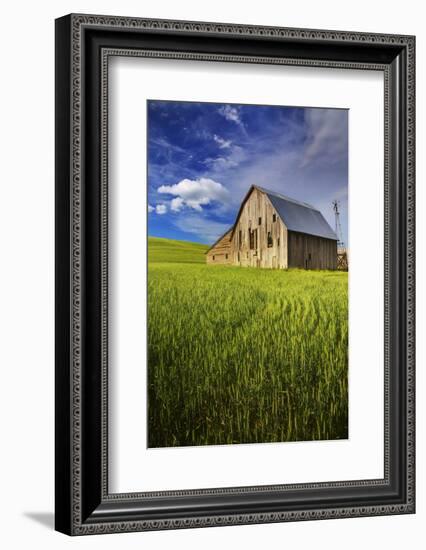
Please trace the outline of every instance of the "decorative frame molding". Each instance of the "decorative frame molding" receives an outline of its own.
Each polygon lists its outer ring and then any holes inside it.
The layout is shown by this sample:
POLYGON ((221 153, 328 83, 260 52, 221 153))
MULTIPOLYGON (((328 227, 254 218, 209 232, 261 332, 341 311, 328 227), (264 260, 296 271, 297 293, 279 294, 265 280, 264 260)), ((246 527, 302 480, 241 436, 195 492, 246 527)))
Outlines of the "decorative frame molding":
POLYGON ((414 513, 414 321, 414 301, 415 41, 414 37, 300 29, 84 15, 70 15, 56 21, 56 424, 56 529, 72 535, 223 525, 414 513), (374 480, 148 493, 108 494, 107 442, 108 366, 107 340, 108 302, 108 169, 107 133, 108 115, 108 58, 115 55, 182 59, 363 69, 383 71, 385 79, 385 381, 385 404, 384 479, 374 480), (187 498, 187 506, 177 510, 176 499, 187 498))

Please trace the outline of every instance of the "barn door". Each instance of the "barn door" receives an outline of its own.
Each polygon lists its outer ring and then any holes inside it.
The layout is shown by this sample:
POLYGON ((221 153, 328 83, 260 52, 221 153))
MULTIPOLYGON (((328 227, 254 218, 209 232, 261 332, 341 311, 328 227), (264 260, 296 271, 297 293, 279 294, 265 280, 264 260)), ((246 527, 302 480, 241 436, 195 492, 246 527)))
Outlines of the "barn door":
POLYGON ((312 256, 310 252, 307 257, 305 259, 305 269, 312 269, 312 256))

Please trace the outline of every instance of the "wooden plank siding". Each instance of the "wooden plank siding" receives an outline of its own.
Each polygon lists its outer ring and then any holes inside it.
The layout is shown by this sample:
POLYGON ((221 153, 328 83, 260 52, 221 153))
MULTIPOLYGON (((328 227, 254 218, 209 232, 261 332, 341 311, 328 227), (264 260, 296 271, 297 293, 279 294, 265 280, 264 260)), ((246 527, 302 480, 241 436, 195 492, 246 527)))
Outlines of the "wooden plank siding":
POLYGON ((232 228, 224 235, 207 251, 206 256, 206 264, 232 264, 233 262, 232 258, 231 243, 230 237, 232 232, 232 228))
POLYGON ((234 265, 249 267, 274 268, 287 268, 287 229, 266 195, 255 187, 244 203, 236 222, 232 237, 232 252, 234 265), (270 234, 269 245, 268 244, 268 234, 270 234))
POLYGON ((337 270, 337 241, 311 235, 289 231, 288 234, 288 246, 289 250, 288 267, 292 268, 311 269, 320 269, 337 270))

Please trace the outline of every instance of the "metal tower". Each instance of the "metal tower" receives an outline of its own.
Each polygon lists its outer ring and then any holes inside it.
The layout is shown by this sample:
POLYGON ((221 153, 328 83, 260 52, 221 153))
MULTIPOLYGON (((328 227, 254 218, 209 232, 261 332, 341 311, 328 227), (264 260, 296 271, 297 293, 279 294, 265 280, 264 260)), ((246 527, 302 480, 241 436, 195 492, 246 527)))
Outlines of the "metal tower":
POLYGON ((335 216, 335 232, 338 240, 337 243, 337 269, 347 271, 348 269, 348 260, 347 251, 343 239, 343 235, 340 220, 339 203, 336 199, 332 203, 335 216))

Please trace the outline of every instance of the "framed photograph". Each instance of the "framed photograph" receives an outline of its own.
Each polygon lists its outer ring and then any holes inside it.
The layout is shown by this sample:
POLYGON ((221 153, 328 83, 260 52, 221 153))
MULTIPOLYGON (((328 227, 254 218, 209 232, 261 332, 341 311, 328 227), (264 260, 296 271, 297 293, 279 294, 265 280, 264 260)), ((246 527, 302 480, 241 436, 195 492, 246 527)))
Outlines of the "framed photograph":
POLYGON ((405 36, 71 14, 56 22, 56 530, 73 535, 415 513, 414 407, 414 299, 415 37, 405 36))

